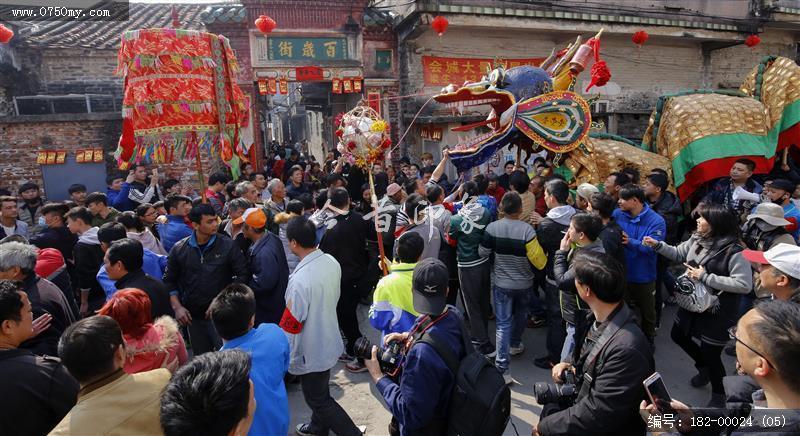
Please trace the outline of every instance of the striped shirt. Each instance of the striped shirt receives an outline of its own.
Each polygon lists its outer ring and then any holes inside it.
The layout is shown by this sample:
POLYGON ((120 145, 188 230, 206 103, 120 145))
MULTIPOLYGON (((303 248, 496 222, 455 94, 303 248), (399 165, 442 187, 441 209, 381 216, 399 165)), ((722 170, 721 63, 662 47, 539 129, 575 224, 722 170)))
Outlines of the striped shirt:
POLYGON ((532 287, 534 276, 531 264, 538 269, 543 269, 546 264, 547 259, 537 239, 535 230, 528 223, 515 219, 504 218, 488 225, 479 246, 479 254, 483 257, 488 257, 494 252, 494 262, 492 268, 492 276, 494 284, 499 287, 507 289, 524 289, 532 287))

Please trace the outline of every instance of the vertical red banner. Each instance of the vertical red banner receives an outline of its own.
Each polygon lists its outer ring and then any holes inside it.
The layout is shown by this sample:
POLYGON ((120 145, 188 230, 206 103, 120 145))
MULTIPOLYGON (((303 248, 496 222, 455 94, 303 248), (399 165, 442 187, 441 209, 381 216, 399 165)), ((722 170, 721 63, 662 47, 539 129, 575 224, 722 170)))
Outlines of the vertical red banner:
POLYGON ((344 93, 352 93, 352 81, 348 79, 344 79, 346 80, 343 80, 343 85, 344 93))
POLYGON ((362 91, 362 85, 361 78, 357 78, 353 80, 353 92, 356 93, 361 93, 362 91))
POLYGON ((286 78, 282 77, 279 82, 279 87, 280 93, 284 94, 288 94, 288 82, 286 78))
POLYGON ((262 79, 261 78, 258 82, 259 93, 263 95, 265 95, 268 93, 268 89, 266 80, 262 79))
POLYGON ((380 115, 382 115, 381 100, 381 92, 378 90, 369 90, 367 93, 367 101, 369 106, 373 109, 380 115))
POLYGON ((335 94, 341 94, 342 92, 342 84, 340 79, 336 78, 335 78, 333 79, 332 80, 332 92, 335 94))
POLYGON ((268 82, 268 93, 271 94, 276 94, 277 92, 277 86, 276 79, 269 79, 268 82))

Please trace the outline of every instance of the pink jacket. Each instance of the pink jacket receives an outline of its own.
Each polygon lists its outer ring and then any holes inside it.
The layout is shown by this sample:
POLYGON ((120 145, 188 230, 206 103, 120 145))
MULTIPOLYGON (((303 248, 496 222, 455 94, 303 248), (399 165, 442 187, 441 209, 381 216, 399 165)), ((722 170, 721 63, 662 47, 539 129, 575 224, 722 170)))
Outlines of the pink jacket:
POLYGON ((140 338, 134 338, 126 334, 127 358, 124 367, 125 372, 131 374, 143 372, 165 367, 172 373, 189 359, 184 342, 175 319, 164 315, 156 320, 140 338))

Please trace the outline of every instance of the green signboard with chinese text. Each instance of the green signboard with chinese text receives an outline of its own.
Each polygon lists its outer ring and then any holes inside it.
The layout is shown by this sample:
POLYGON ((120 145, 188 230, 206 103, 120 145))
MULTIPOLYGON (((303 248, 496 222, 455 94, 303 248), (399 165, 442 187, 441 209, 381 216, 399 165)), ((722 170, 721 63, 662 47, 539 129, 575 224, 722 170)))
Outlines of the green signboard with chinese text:
POLYGON ((392 59, 393 51, 390 49, 381 50, 383 49, 377 49, 375 53, 376 62, 375 69, 381 71, 391 70, 392 66, 392 59))
POLYGON ((268 42, 268 60, 316 60, 320 61, 331 60, 347 60, 347 42, 346 38, 315 37, 291 37, 271 36, 267 38, 268 42))

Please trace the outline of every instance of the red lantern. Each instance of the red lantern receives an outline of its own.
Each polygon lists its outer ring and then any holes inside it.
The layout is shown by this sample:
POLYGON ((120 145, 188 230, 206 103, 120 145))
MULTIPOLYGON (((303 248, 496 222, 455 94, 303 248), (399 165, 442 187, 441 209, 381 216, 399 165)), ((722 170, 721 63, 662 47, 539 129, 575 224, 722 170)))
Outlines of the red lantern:
POLYGON ((431 24, 432 27, 438 34, 441 37, 446 30, 449 24, 448 20, 442 16, 436 16, 433 20, 431 24))
POLYGON ((744 41, 745 45, 751 48, 753 48, 759 44, 760 44, 761 40, 759 36, 754 34, 753 35, 749 35, 744 41))
POLYGON ((2 24, 0 24, 0 43, 7 43, 11 40, 14 35, 13 31, 2 24))
POLYGON ((645 31, 641 30, 636 32, 632 35, 632 40, 636 45, 641 47, 649 38, 649 34, 645 31))
POLYGON ((262 33, 266 34, 271 32, 275 29, 277 25, 275 21, 270 17, 266 15, 262 15, 257 19, 255 21, 255 25, 262 33))

